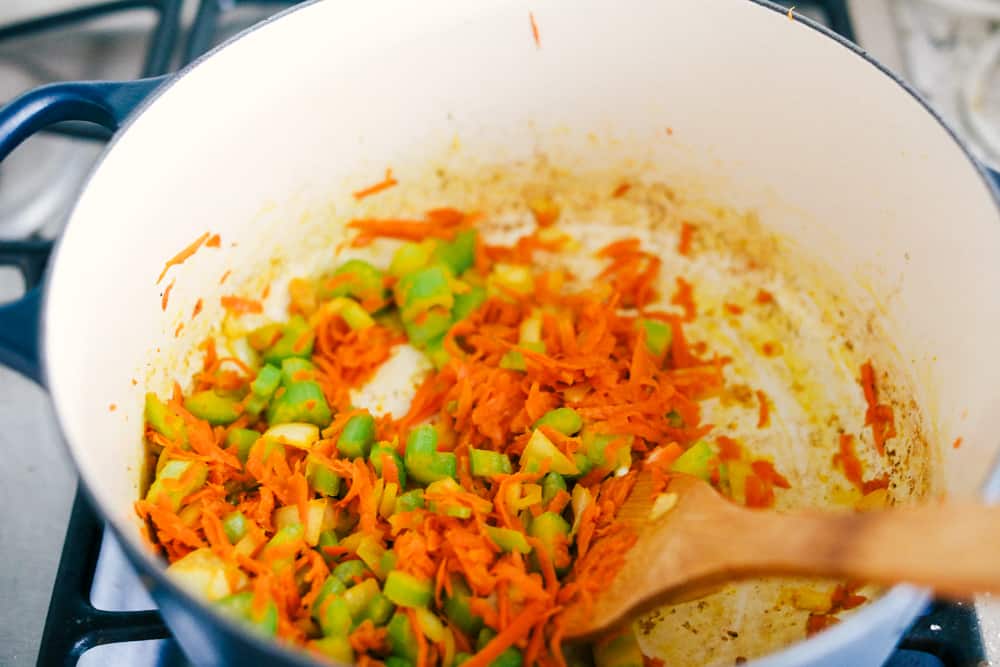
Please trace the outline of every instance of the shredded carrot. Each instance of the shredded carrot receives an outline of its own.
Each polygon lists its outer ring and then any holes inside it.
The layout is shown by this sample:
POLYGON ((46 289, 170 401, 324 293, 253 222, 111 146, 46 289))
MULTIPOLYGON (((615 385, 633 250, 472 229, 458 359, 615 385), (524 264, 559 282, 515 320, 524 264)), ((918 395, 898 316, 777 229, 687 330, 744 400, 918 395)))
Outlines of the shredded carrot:
POLYGON ((161 310, 165 311, 167 307, 170 294, 175 284, 176 279, 172 279, 164 291, 161 296, 161 310))
POLYGON ((214 248, 219 248, 221 244, 221 238, 219 234, 214 234, 205 241, 205 247, 214 248))
POLYGON ((221 285, 225 283, 228 278, 231 274, 231 270, 226 270, 222 275, 219 280, 219 285, 221 285))
POLYGON ((693 296, 693 285, 681 277, 677 277, 676 280, 677 289, 671 299, 671 303, 680 306, 684 312, 684 320, 689 322, 694 320, 696 315, 696 308, 693 296))
POLYGON ((203 299, 199 298, 196 302, 193 308, 191 319, 194 319, 202 311, 203 305, 203 299))
POLYGON ((952 445, 953 449, 959 449, 961 446, 963 442, 963 438, 962 437, 958 437, 953 441, 952 445))
POLYGON ((758 292, 755 298, 755 302, 759 304, 770 304, 775 302, 773 294, 766 290, 761 288, 758 292))
POLYGON ((351 246, 360 247, 368 245, 376 238, 391 238, 408 241, 421 241, 428 238, 453 239, 458 229, 470 222, 470 217, 458 212, 457 216, 443 213, 444 209, 426 212, 424 220, 398 219, 383 219, 369 218, 352 220, 347 224, 348 228, 356 230, 360 233, 352 242, 351 246))
POLYGON ((727 313, 737 316, 743 314, 744 310, 742 307, 736 304, 728 303, 724 303, 723 307, 727 313))
POLYGON ((759 414, 757 424, 757 428, 764 428, 768 426, 770 422, 769 400, 765 392, 761 390, 757 390, 755 393, 759 404, 759 414))
POLYGON ((716 442, 719 447, 720 451, 719 457, 721 461, 740 460, 743 456, 743 452, 742 447, 738 441, 726 436, 720 436, 716 438, 716 442))
POLYGON ((783 349, 780 343, 776 341, 769 341, 762 344, 761 350, 764 355, 768 357, 774 357, 780 355, 783 349))
POLYGON ((383 191, 397 185, 398 181, 393 177, 391 168, 387 168, 384 179, 377 183, 354 192, 353 197, 358 200, 383 191))
POLYGON ((185 326, 183 322, 180 322, 175 329, 174 334, 175 338, 179 337, 181 333, 185 326))
POLYGON ((893 410, 892 406, 878 401, 878 392, 875 380, 875 372, 870 361, 861 366, 861 377, 860 382, 868 408, 865 418, 865 424, 871 426, 874 443, 880 455, 885 455, 885 442, 896 435, 893 410))
POLYGON ((532 12, 529 12, 529 17, 530 23, 533 39, 535 43, 537 48, 541 48, 540 36, 539 29, 534 16, 532 12))
POLYGON ((259 301, 230 295, 220 297, 221 304, 225 309, 234 314, 254 314, 263 312, 263 306, 259 301))
POLYGON ((613 198, 619 198, 623 196, 631 189, 631 185, 626 182, 622 182, 613 190, 612 195, 613 198))
POLYGON ((485 647, 464 663, 462 667, 487 667, 507 649, 519 640, 525 638, 530 632, 533 626, 546 617, 545 604, 537 603, 526 608, 505 628, 487 643, 485 647))
POLYGON ((839 438, 839 453, 834 455, 833 460, 834 465, 839 465, 842 467, 845 477, 858 488, 862 489, 864 484, 862 463, 857 457, 854 450, 853 437, 849 434, 841 434, 839 438))
MULTIPOLYGON (((691 255, 690 254, 692 242, 695 229, 693 225, 684 221, 682 224, 678 245, 678 253, 685 256, 691 255)), ((670 133, 668 129, 668 134, 670 133)))
POLYGON ((166 262, 163 269, 156 282, 157 285, 162 281, 169 269, 173 266, 179 265, 195 254, 210 236, 209 232, 205 232, 194 241, 166 262))

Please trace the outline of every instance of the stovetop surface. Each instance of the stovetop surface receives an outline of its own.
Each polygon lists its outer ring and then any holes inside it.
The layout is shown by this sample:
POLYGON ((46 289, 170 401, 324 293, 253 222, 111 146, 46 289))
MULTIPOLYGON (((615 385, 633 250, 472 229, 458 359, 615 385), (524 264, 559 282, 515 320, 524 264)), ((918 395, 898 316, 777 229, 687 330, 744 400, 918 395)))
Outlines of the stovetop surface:
MULTIPOLYGON (((75 495, 76 477, 55 427, 47 397, 37 386, 0 367, 0 450, 5 454, 0 470, 0 589, 12 604, 0 605, 0 665, 22 666, 35 663, 75 495)), ((56 80, 135 77, 150 72, 150 35, 157 25, 158 14, 148 8, 16 39, 4 32, 3 26, 53 11, 74 10, 86 4, 79 0, 0 0, 0 101, 38 84, 56 80)), ((797 11, 832 25, 860 42, 884 62, 915 81, 938 104, 961 121, 945 62, 971 57, 962 50, 963 40, 976 43, 991 26, 915 10, 922 0, 849 0, 855 21, 851 24, 844 10, 848 0, 796 1, 797 11), (935 61, 919 50, 928 44, 946 49, 947 57, 935 61), (894 39, 884 39, 894 27, 898 33, 894 39)), ((102 149, 102 142, 51 133, 31 139, 0 167, 0 238, 54 238, 76 191, 102 149)), ((90 537, 69 540, 63 566, 77 565, 76 579, 63 577, 54 601, 114 612, 152 609, 153 603, 113 539, 100 540, 101 523, 78 505, 71 530, 90 537)), ((159 63, 160 71, 172 70, 228 36, 293 2, 286 0, 149 0, 149 6, 177 7, 180 26, 167 60, 159 63), (208 16, 214 28, 191 31, 185 29, 208 16)), ((971 609, 936 607, 918 622, 903 650, 895 655, 890 667, 972 666, 978 659, 971 609)), ((168 638, 98 646, 83 653, 79 663, 89 667, 187 664, 174 642, 168 638)), ((20 279, 10 270, 0 266, 0 304, 20 293, 20 279)), ((1000 624, 988 614, 988 648, 998 641, 1000 624)), ((50 630, 50 638, 63 633, 59 626, 50 630)), ((48 641, 50 650, 61 642, 48 641)))

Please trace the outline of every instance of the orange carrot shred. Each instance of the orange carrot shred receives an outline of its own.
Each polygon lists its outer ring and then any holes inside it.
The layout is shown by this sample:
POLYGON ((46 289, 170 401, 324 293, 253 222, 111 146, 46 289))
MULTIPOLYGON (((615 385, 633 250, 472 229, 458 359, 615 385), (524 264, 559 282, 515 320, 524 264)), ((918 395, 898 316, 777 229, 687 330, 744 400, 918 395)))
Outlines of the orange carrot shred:
POLYGON ((234 314, 254 314, 263 312, 263 306, 259 301, 230 295, 220 297, 221 306, 234 314))
POLYGON ((953 449, 959 449, 961 446, 963 442, 963 438, 962 437, 958 437, 953 441, 952 445, 953 449))
POLYGON ((215 248, 219 248, 221 244, 221 238, 219 234, 215 234, 208 238, 205 243, 205 247, 215 248))
POLYGON ((540 34, 539 29, 534 16, 532 12, 529 12, 530 23, 533 39, 535 43, 537 48, 541 48, 540 38, 540 34))
POLYGON ((364 198, 386 190, 398 184, 398 181, 393 177, 391 168, 387 168, 384 179, 377 183, 354 192, 353 196, 356 200, 360 200, 364 198))
POLYGON ((176 279, 172 279, 162 294, 161 299, 161 310, 165 311, 167 307, 170 294, 174 286, 176 279))
POLYGON ((202 245, 210 236, 209 232, 205 232, 189 245, 166 262, 163 269, 156 282, 158 285, 162 280, 168 271, 172 266, 179 265, 195 254, 202 245))
POLYGON ((684 222, 681 227, 681 231, 677 249, 679 254, 686 256, 690 255, 692 241, 695 228, 691 223, 684 222))
POLYGON ((768 426, 770 422, 769 400, 765 392, 761 390, 757 390, 755 393, 759 404, 759 414, 757 424, 757 428, 764 428, 768 426))

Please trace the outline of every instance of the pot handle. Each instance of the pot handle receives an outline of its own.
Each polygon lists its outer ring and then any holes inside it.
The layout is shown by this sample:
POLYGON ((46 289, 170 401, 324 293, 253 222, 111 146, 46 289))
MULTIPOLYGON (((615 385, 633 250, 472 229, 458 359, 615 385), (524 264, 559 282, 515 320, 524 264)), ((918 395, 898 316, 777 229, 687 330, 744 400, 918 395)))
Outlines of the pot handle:
MULTIPOLYGON (((144 99, 165 81, 166 76, 123 82, 104 81, 57 83, 34 89, 13 100, 0 110, 0 160, 4 159, 19 145, 33 134, 53 124, 65 121, 88 121, 115 132, 144 99)), ((25 285, 25 294, 17 300, 0 306, 0 365, 5 365, 42 384, 42 377, 38 345, 41 296, 43 275, 52 247, 52 241, 13 241, 0 243, 0 266, 14 266, 22 273, 25 285)))

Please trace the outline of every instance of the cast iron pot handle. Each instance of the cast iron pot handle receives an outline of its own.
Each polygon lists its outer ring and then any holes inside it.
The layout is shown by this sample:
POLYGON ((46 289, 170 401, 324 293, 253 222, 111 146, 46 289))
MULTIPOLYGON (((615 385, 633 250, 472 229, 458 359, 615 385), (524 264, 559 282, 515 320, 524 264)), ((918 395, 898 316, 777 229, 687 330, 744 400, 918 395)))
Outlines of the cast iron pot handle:
MULTIPOLYGON (((167 78, 157 77, 126 82, 76 82, 52 84, 29 91, 0 109, 0 161, 30 136, 50 125, 65 121, 89 121, 115 132, 135 108, 167 78)), ((25 283, 25 294, 18 300, 0 307, 0 365, 5 365, 42 384, 38 345, 42 278, 52 245, 52 241, 13 241, 0 243, 0 266, 14 266, 21 272, 25 283)))

